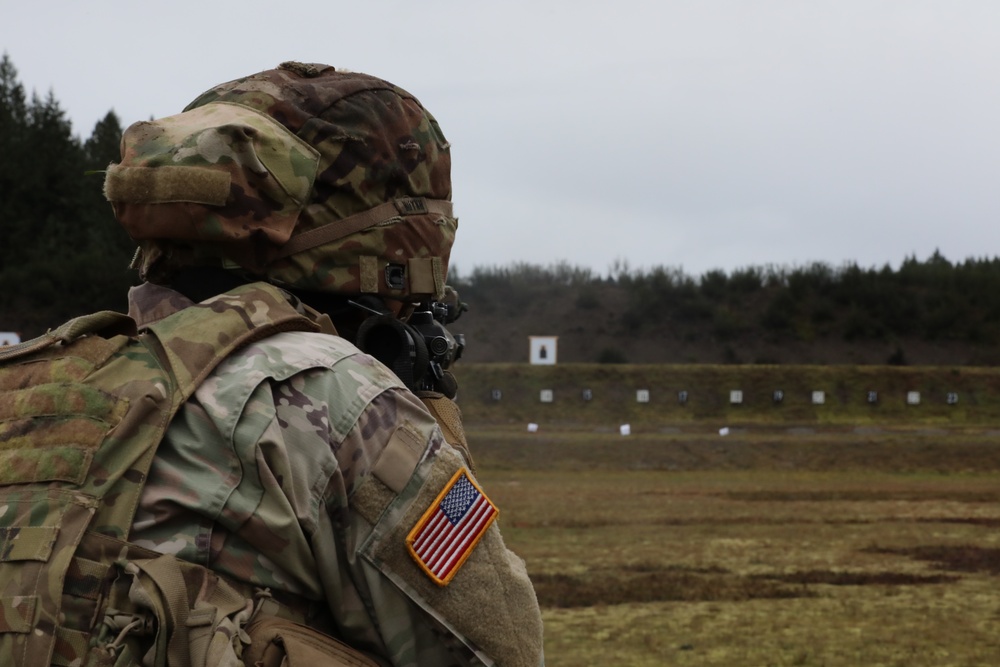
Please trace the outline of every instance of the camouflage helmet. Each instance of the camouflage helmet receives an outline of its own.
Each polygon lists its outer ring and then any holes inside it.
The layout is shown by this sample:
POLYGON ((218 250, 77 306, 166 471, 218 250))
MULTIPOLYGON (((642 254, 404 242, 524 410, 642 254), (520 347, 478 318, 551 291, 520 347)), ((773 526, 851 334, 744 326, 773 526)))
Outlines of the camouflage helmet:
POLYGON ((221 265, 290 288, 350 294, 375 294, 408 302, 442 295, 458 220, 452 214, 449 145, 432 115, 408 92, 379 78, 322 65, 288 62, 269 70, 216 86, 198 97, 178 115, 130 126, 122 137, 122 161, 108 168, 104 189, 118 219, 141 247, 136 262, 142 278, 162 283, 183 266, 221 265))

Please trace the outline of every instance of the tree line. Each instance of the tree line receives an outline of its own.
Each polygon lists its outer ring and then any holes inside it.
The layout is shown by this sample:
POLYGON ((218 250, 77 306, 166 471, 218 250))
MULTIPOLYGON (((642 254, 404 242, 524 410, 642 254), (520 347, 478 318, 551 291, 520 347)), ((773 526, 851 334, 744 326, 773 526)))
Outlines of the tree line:
MULTIPOLYGON (((517 313, 530 313, 532 318, 554 318, 538 328, 558 333, 567 312, 545 306, 566 303, 587 322, 599 322, 598 330, 620 339, 709 337, 720 346, 754 337, 805 344, 918 341, 933 344, 989 346, 1000 343, 1000 259, 993 257, 952 262, 936 252, 928 258, 906 257, 899 267, 866 268, 850 262, 836 268, 819 262, 797 267, 750 267, 728 272, 716 269, 695 277, 669 266, 635 271, 619 261, 604 275, 565 263, 543 266, 521 263, 452 272, 451 281, 472 308, 467 319, 491 324, 478 336, 520 336, 517 313)), ((111 110, 95 125, 86 139, 77 137, 53 93, 27 95, 10 58, 5 53, 0 64, 0 331, 17 331, 24 337, 35 336, 75 315, 102 309, 123 310, 127 288, 138 280, 128 266, 136 246, 114 219, 102 192, 104 168, 118 160, 122 123, 111 110)), ((627 350, 604 349, 602 361, 627 361, 627 350)), ((901 351, 897 363, 907 361, 901 351)))
MULTIPOLYGON (((523 264, 476 268, 467 274, 451 273, 450 280, 470 307, 468 319, 489 321, 488 326, 467 326, 469 338, 488 345, 490 337, 536 333, 560 334, 569 342, 574 361, 782 363, 792 358, 782 350, 794 348, 794 363, 857 362, 862 358, 888 364, 947 363, 991 365, 1000 362, 1000 353, 992 351, 1000 341, 1000 258, 973 258, 953 263, 936 251, 924 261, 910 255, 899 266, 863 267, 850 261, 837 268, 821 262, 795 267, 748 267, 729 272, 714 270, 695 277, 668 266, 635 271, 620 263, 605 275, 565 264, 546 266, 523 264), (597 336, 604 341, 596 350, 586 344, 597 336), (839 357, 830 350, 838 346, 845 351, 839 357), (924 350, 919 358, 911 350, 924 350)), ((496 361, 517 361, 518 350, 496 361)))
POLYGON ((102 309, 124 309, 126 289, 135 281, 135 275, 128 268, 135 246, 115 220, 102 193, 103 171, 110 162, 118 160, 122 127, 116 115, 110 111, 96 124, 86 141, 75 136, 66 115, 51 91, 47 96, 27 95, 7 54, 0 59, 0 268, 0 330, 21 332, 22 337, 36 335, 73 316, 102 309))

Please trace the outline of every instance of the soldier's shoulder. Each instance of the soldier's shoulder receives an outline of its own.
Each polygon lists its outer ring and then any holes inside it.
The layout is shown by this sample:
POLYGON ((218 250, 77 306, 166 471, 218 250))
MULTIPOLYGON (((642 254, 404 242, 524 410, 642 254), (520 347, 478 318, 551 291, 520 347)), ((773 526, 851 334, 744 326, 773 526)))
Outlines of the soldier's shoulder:
POLYGON ((326 334, 307 332, 284 332, 252 343, 227 360, 219 370, 220 374, 244 374, 265 376, 280 380, 286 379, 301 372, 315 369, 335 371, 327 375, 339 377, 343 381, 353 385, 361 385, 384 389, 403 385, 396 376, 378 361, 363 352, 346 339, 326 334))

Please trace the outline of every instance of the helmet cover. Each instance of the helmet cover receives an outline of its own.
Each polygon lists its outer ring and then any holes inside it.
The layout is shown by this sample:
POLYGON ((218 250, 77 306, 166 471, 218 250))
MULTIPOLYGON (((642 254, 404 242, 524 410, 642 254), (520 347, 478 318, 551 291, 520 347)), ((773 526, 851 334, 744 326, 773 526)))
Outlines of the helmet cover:
POLYGON ((159 282, 185 266, 221 264, 290 288, 348 294, 373 294, 409 302, 442 295, 458 219, 451 213, 450 148, 433 116, 408 92, 376 77, 320 65, 285 63, 276 68, 217 86, 201 95, 179 115, 132 125, 122 136, 122 163, 109 167, 104 188, 120 222, 140 245, 139 269, 143 278, 159 282))

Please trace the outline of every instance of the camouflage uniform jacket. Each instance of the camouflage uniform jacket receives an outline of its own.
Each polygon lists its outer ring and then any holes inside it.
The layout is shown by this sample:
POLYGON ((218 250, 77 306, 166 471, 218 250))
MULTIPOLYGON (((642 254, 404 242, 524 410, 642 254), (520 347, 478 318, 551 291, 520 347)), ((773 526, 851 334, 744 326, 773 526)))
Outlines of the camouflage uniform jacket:
MULTIPOLYGON (((248 345, 221 363, 176 415, 155 457, 130 536, 136 544, 207 566, 217 572, 259 587, 328 603, 334 635, 390 665, 538 665, 542 663, 540 611, 522 561, 506 549, 496 524, 489 525, 448 584, 441 586, 407 549, 406 540, 465 464, 461 456, 444 441, 435 420, 389 370, 341 338, 320 333, 284 332, 248 345)), ((147 283, 130 292, 130 315, 143 327, 191 305, 185 296, 147 283)))

